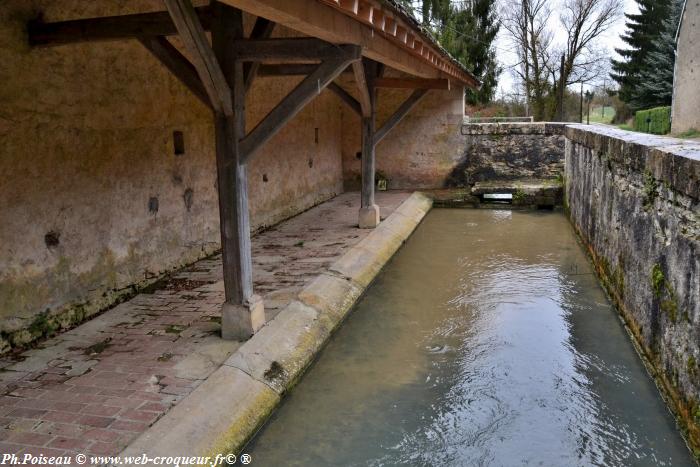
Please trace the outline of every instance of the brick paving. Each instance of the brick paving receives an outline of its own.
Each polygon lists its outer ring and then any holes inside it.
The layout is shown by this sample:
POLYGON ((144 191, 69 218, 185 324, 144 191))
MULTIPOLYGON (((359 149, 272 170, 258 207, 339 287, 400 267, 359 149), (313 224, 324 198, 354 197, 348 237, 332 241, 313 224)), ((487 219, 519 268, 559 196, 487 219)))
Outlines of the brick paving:
MULTIPOLYGON (((59 455, 88 454, 115 455, 199 385, 239 347, 240 343, 220 340, 220 308, 224 298, 220 256, 200 261, 171 276, 150 293, 142 293, 93 319, 20 354, 0 358, 0 453, 59 455)), ((301 288, 370 232, 356 228, 359 193, 346 193, 252 237, 255 291, 264 296, 267 319, 273 319, 301 288)), ((377 196, 384 218, 410 195, 404 192, 383 192, 377 196)))

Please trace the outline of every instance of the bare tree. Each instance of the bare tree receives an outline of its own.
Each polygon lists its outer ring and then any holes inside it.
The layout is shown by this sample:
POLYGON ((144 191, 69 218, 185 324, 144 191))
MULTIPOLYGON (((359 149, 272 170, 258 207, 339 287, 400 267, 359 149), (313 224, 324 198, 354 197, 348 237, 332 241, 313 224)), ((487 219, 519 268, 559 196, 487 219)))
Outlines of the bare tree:
POLYGON ((502 24, 510 36, 518 55, 518 66, 513 69, 515 74, 522 82, 525 94, 527 108, 537 120, 545 119, 545 98, 551 90, 551 86, 548 80, 548 71, 551 59, 549 55, 552 42, 552 32, 546 27, 552 12, 548 6, 548 0, 508 0, 504 11, 502 24))
POLYGON ((565 0, 560 17, 561 23, 567 33, 567 40, 565 54, 564 80, 566 84, 570 84, 590 81, 598 76, 601 70, 601 62, 607 62, 608 58, 605 53, 597 44, 597 39, 617 20, 621 13, 621 0, 565 0))
POLYGON ((562 88, 571 84, 588 82, 598 77, 603 71, 607 58, 604 52, 599 46, 597 39, 614 23, 621 13, 621 0, 561 0, 557 3, 550 0, 506 0, 503 13, 503 25, 517 51, 520 65, 514 70, 516 75, 521 81, 532 113, 536 120, 552 119, 562 107, 562 88), (552 3, 559 7, 560 11, 559 19, 567 37, 565 44, 558 46, 554 44, 552 31, 548 27, 551 23, 552 3))

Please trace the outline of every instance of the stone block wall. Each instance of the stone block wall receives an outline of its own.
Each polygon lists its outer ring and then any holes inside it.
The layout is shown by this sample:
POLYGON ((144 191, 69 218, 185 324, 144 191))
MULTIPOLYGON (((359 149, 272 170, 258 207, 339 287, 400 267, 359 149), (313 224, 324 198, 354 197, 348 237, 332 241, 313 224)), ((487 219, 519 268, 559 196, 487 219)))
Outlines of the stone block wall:
MULTIPOLYGON (((463 124, 461 91, 431 91, 407 117, 377 147, 377 169, 379 174, 388 179, 388 189, 434 189, 471 187, 475 182, 535 179, 559 179, 563 173, 564 125, 553 123, 463 124)), ((358 189, 360 178, 359 143, 359 118, 343 109, 343 123, 351 128, 343 135, 343 169, 345 189, 358 189)), ((378 118, 380 124, 408 93, 380 91, 381 112, 378 118)))
MULTIPOLYGON (((77 44, 48 48, 29 48, 25 30, 27 21, 42 13, 46 21, 164 10, 162 0, 94 1, 7 0, 0 11, 0 174, 0 351, 7 350, 7 342, 24 343, 59 326, 69 326, 126 296, 134 285, 147 283, 162 273, 191 262, 218 249, 220 240, 212 116, 207 109, 136 41, 77 44), (175 152, 174 133, 181 132, 185 147, 175 152)), ((249 166, 251 221, 255 229, 271 225, 342 192, 341 123, 338 98, 326 91, 314 100, 257 154, 249 166)), ((251 128, 297 83, 295 79, 269 78, 257 80, 249 94, 247 122, 251 128)), ((279 28, 275 35, 290 35, 289 31, 279 28)), ((245 17, 248 30, 253 18, 245 17)))
POLYGON ((462 187, 472 185, 476 182, 493 181, 504 181, 520 179, 556 179, 563 174, 564 125, 555 123, 490 123, 486 124, 466 124, 461 127, 464 142, 461 157, 446 179, 445 187, 462 187))
POLYGON ((700 449, 700 144, 601 127, 574 125, 566 128, 566 197, 570 219, 590 253, 605 285, 670 398, 672 406, 686 426, 692 445, 700 449))
POLYGON ((700 25, 700 0, 686 0, 684 4, 681 22, 677 37, 676 58, 674 69, 674 77, 672 115, 672 132, 676 134, 692 130, 700 130, 700 83, 700 36, 698 32, 700 25))
MULTIPOLYGON (((462 87, 455 87, 450 90, 430 90, 417 105, 376 147, 376 169, 378 174, 388 179, 388 189, 417 189, 434 188, 443 186, 446 176, 459 161, 463 142, 460 130, 464 114, 464 92, 462 87)), ((342 110, 342 119, 344 128, 342 149, 344 186, 346 190, 359 190, 361 177, 360 153, 361 143, 360 118, 345 106, 342 110)), ((391 89, 379 89, 377 127, 381 126, 406 98, 411 94, 411 90, 391 89)), ((350 84, 346 88, 353 89, 354 85, 350 84)))

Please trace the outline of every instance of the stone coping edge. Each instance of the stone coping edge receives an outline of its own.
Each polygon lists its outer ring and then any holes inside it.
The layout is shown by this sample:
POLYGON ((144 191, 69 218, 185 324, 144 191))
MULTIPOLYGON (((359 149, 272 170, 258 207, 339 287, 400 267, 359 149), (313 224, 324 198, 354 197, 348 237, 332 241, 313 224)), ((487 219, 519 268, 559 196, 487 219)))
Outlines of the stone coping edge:
POLYGON ((532 135, 555 136, 563 136, 565 132, 566 123, 554 122, 490 122, 486 123, 463 123, 461 126, 461 136, 498 135, 532 135))
POLYGON ((414 192, 390 216, 301 291, 296 298, 232 355, 198 387, 129 445, 120 456, 208 456, 214 457, 218 454, 238 453, 269 417, 287 392, 294 386, 360 297, 380 271, 412 233, 432 207, 432 199, 419 192, 414 192))
POLYGON ((569 141, 583 146, 641 176, 650 176, 660 181, 670 188, 697 200, 700 192, 700 142, 628 131, 606 126, 573 124, 566 127, 565 135, 569 141))

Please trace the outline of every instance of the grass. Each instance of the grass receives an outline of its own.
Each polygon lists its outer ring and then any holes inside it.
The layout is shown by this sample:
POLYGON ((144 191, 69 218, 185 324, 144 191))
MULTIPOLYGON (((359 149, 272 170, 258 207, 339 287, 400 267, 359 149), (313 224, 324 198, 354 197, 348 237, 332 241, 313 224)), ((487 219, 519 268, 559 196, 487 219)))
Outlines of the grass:
MULTIPOLYGON (((595 123, 610 124, 615 114, 614 108, 610 106, 601 107, 600 106, 596 107, 592 107, 590 114, 590 122, 595 123)), ((584 121, 586 117, 584 114, 584 121)))
POLYGON ((694 128, 681 133, 674 135, 679 138, 691 139, 694 138, 700 138, 700 130, 694 129, 694 128))

